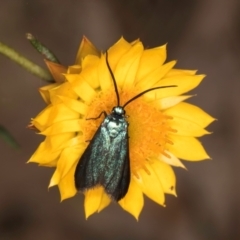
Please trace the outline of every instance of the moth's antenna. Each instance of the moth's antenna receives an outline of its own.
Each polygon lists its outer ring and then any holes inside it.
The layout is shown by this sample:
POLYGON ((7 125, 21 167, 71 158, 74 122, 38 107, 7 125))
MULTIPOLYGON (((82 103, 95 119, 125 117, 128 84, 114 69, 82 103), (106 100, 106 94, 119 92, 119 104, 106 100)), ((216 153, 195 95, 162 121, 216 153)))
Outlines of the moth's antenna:
POLYGON ((108 60, 108 53, 106 50, 106 63, 111 76, 113 80, 115 91, 117 99, 117 105, 118 107, 120 103, 119 94, 115 78, 113 73, 110 67, 108 60))
POLYGON ((161 86, 153 88, 148 89, 138 94, 131 99, 126 102, 122 107, 124 108, 125 107, 130 103, 141 96, 150 91, 152 91, 158 89, 164 88, 177 87, 177 85, 171 85, 167 86, 161 86))

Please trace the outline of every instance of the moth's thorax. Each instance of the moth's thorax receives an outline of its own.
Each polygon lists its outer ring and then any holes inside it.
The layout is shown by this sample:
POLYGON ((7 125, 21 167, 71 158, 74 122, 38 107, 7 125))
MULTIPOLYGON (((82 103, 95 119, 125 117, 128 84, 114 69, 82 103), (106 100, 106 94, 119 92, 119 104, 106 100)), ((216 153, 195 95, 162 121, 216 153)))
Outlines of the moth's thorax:
POLYGON ((124 111, 123 107, 119 106, 115 107, 112 109, 112 114, 120 115, 121 116, 125 115, 125 109, 124 111))
POLYGON ((109 136, 113 138, 117 137, 120 133, 127 130, 127 126, 128 124, 125 118, 125 110, 121 107, 114 107, 111 114, 108 115, 105 119, 103 123, 103 125, 106 129, 108 132, 109 136))

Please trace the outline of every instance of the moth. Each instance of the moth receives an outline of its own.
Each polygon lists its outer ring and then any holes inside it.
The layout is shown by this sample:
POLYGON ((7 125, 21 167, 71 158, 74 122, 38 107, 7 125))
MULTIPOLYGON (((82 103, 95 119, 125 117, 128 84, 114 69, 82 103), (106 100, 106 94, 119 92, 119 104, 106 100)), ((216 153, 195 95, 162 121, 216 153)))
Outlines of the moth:
POLYGON ((146 93, 158 89, 162 88, 177 87, 173 85, 167 86, 161 86, 148 89, 138 94, 129 100, 122 106, 120 106, 120 98, 117 83, 108 61, 108 54, 106 51, 106 64, 112 78, 117 100, 117 106, 114 107, 109 115, 105 111, 101 112, 99 116, 95 118, 87 119, 85 120, 91 120, 98 119, 103 113, 105 117, 89 144, 78 162, 75 172, 75 185, 77 190, 84 192, 98 186, 102 186, 110 198, 116 202, 122 199, 128 191, 131 175, 130 167, 129 148, 128 123, 126 119, 127 117, 124 108, 129 104, 146 93))

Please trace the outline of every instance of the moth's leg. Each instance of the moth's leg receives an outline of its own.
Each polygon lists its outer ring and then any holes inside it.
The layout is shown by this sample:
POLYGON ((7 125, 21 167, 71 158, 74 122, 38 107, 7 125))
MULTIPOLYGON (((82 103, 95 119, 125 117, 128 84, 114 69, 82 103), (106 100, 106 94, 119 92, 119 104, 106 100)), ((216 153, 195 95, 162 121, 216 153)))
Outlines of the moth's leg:
POLYGON ((107 117, 107 113, 104 111, 102 111, 98 117, 94 118, 88 118, 85 120, 95 120, 101 117, 101 116, 103 113, 105 117, 107 117))
MULTIPOLYGON (((107 113, 104 111, 102 111, 98 117, 94 118, 88 118, 85 120, 96 120, 101 117, 102 114, 104 114, 105 118, 107 117, 107 113)), ((87 140, 84 142, 91 142, 91 140, 87 140)))

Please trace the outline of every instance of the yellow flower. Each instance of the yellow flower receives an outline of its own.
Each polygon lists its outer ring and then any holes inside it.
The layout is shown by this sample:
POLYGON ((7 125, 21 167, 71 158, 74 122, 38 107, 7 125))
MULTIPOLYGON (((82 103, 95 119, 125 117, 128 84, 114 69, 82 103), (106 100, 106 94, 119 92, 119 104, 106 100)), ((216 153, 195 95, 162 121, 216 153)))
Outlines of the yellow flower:
MULTIPOLYGON (((143 195, 145 195, 160 205, 164 205, 166 194, 176 195, 175 189, 176 181, 172 166, 185 168, 180 159, 190 161, 198 161, 210 158, 197 138, 210 133, 205 129, 214 119, 198 107, 185 102, 192 95, 182 95, 199 85, 205 75, 196 75, 196 71, 175 69, 176 60, 165 63, 166 57, 166 45, 150 49, 145 49, 139 40, 129 43, 122 38, 108 49, 108 61, 116 80, 119 93, 121 106, 139 93, 151 88, 162 86, 177 85, 173 87, 150 91, 128 104, 125 109, 128 123, 129 149, 131 176, 129 187, 126 195, 118 202, 121 207, 138 219, 144 203, 143 195)), ((55 171, 50 181, 49 187, 58 185, 62 200, 72 197, 77 193, 74 177, 76 167, 81 157, 103 120, 104 116, 94 120, 88 118, 97 118, 101 112, 105 111, 108 115, 117 104, 117 100, 112 78, 106 63, 106 54, 99 51, 84 37, 77 55, 75 65, 66 68, 48 62, 49 67, 57 83, 40 88, 40 93, 48 106, 33 119, 31 124, 46 138, 40 145, 29 161, 38 163, 42 166, 56 167, 55 171)), ((100 185, 84 191, 85 199, 84 205, 86 217, 105 208, 111 201, 104 188, 100 185)))

